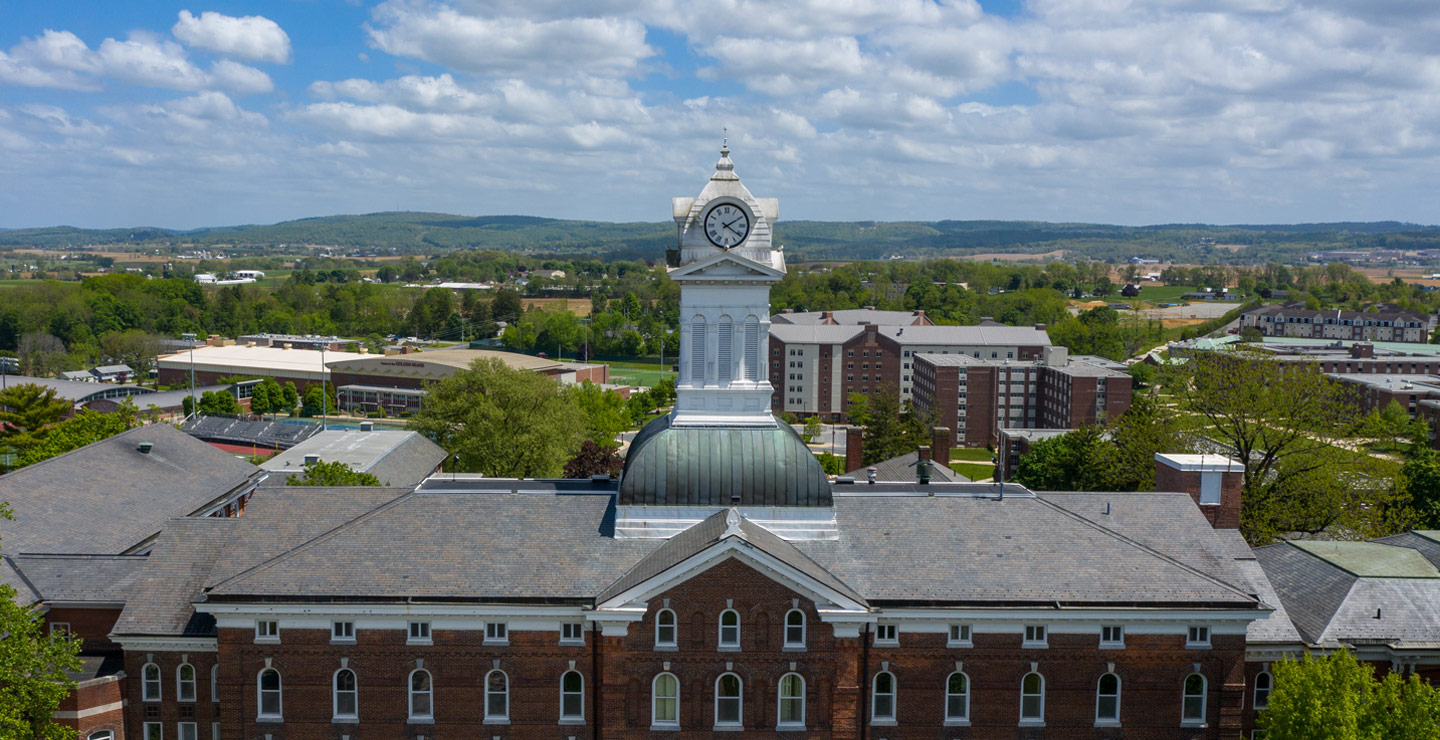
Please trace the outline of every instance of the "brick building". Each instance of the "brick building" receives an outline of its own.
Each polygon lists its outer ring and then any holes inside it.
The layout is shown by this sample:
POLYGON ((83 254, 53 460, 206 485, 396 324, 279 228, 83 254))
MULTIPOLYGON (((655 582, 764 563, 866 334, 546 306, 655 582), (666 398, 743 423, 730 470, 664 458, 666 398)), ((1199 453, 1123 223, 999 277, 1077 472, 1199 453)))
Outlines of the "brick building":
POLYGON ((1436 326, 1436 316, 1382 304, 1367 307, 1374 310, 1352 311, 1337 309, 1307 309, 1302 302, 1282 305, 1267 305, 1241 313, 1240 328, 1256 328, 1267 336, 1313 338, 1352 341, 1377 341, 1427 343, 1436 326))

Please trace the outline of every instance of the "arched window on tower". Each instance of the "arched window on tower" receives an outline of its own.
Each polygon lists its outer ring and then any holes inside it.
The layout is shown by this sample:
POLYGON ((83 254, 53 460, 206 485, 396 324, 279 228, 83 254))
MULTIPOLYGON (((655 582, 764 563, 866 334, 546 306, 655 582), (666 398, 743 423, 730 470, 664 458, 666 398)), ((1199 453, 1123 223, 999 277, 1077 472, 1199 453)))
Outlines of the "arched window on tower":
POLYGON ((733 363, 733 347, 734 331, 732 319, 728 315, 723 315, 719 319, 717 327, 718 332, 717 365, 717 383, 727 383, 734 378, 733 363))
POLYGON ((703 385, 705 380, 707 325, 704 317, 699 314, 691 318, 689 327, 691 344, 689 362, 689 380, 692 385, 703 385))
POLYGON ((760 356, 760 331, 758 318, 752 315, 746 317, 744 325, 744 363, 743 376, 745 380, 759 382, 762 378, 760 356))

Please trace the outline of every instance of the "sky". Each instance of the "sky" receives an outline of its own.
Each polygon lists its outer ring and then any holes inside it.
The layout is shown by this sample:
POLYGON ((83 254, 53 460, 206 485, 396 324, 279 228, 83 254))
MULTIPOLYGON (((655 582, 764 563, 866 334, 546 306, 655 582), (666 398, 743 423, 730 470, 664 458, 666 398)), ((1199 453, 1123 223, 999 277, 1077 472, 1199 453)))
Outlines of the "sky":
POLYGON ((737 173, 756 196, 780 198, 782 220, 992 219, 1113 223, 1274 223, 1394 220, 1434 225, 1440 200, 1440 2, 1429 0, 386 0, 172 1, 0 0, 0 227, 202 227, 394 210, 628 221, 666 221, 671 197, 698 194, 727 135, 737 173))

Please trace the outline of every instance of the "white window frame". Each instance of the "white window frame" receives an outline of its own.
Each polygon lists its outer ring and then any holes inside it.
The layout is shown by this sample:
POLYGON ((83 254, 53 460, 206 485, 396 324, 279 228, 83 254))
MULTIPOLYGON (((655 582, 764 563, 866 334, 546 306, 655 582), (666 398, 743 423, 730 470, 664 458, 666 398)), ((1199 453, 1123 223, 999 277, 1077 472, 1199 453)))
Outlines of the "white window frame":
POLYGON ((485 633, 484 644, 491 645, 508 645, 508 623, 504 622, 491 622, 487 621, 485 625, 485 633))
POLYGON ((510 684, 508 674, 503 670, 496 668, 486 673, 483 684, 484 702, 484 724, 509 724, 510 692, 509 694, 510 684), (503 691, 495 692, 491 687, 491 678, 498 675, 504 680, 503 691), (496 696, 500 697, 503 702, 503 712, 492 712, 492 698, 496 696))
POLYGON ((356 643, 355 623, 351 621, 332 621, 331 643, 356 643))
POLYGON ((433 676, 428 670, 417 668, 407 675, 407 721, 412 722, 433 722, 435 712, 433 676), (417 713, 415 699, 418 694, 426 697, 427 711, 423 713, 417 713), (427 682, 425 690, 416 690, 415 685, 415 679, 418 674, 424 674, 427 682))
POLYGON ((1043 624, 1026 624, 1024 628, 1022 643, 1022 648, 1048 648, 1048 626, 1043 624))
POLYGON ((1020 716, 1019 725, 1024 726, 1044 726, 1045 706, 1045 677, 1037 671, 1032 671, 1022 676, 1020 690, 1020 716), (1038 715, 1027 717, 1025 710, 1025 700, 1032 697, 1038 698, 1038 715), (1026 679, 1033 675, 1039 679, 1039 693, 1027 693, 1025 689, 1026 679))
POLYGON ((1252 708, 1258 711, 1268 707, 1268 700, 1273 690, 1274 683, 1273 676, 1269 671, 1262 671, 1256 675, 1255 683, 1252 694, 1252 708), (1264 702, 1261 701, 1261 679, 1263 678, 1265 682, 1264 691, 1264 702))
POLYGON ((1120 727, 1120 720, 1122 685, 1122 681, 1118 675, 1112 671, 1102 674, 1097 681, 1096 690, 1095 719, 1095 727, 1120 727), (1114 717, 1102 717, 1100 709, 1101 699, 1112 695, 1102 693, 1103 683, 1106 677, 1113 677, 1115 681, 1115 690, 1113 695, 1115 702, 1114 717))
POLYGON ((655 638, 654 647, 659 648, 676 648, 678 644, 678 619, 675 612, 667 607, 656 612, 655 629, 655 638), (668 614, 670 618, 669 630, 670 634, 668 640, 663 637, 662 630, 665 626, 662 622, 663 617, 668 614))
POLYGON ((1190 673, 1182 683, 1182 704, 1181 727, 1190 727, 1205 726, 1208 701, 1208 681, 1202 673, 1190 673), (1187 717, 1187 706, 1195 695, 1189 693, 1190 678, 1198 677, 1200 681, 1199 708, 1199 717, 1187 717))
POLYGON ((945 726, 968 726, 970 722, 969 714, 970 710, 970 689, 971 683, 968 675, 961 671, 954 671, 946 677, 945 688, 946 699, 945 704, 945 726), (964 682, 964 691, 960 693, 952 692, 951 687, 951 680, 957 676, 961 677, 964 682), (962 699, 962 713, 957 714, 951 711, 953 699, 958 697, 962 699))
POLYGON ((211 695, 211 701, 215 703, 219 703, 219 663, 213 664, 210 673, 211 695))
POLYGON ((189 722, 177 722, 177 740, 199 740, 198 733, 198 723, 191 721, 189 722), (187 726, 189 731, 187 736, 187 726))
POLYGON ((1103 625, 1101 628, 1101 635, 1099 647, 1103 649, 1123 649, 1125 646, 1123 625, 1103 625), (1109 635, 1107 640, 1107 631, 1114 631, 1118 634, 1109 635))
POLYGON ((280 639, 279 625, 277 620, 257 620, 255 627, 255 642, 278 643, 280 639))
POLYGON ((159 722, 144 722, 142 730, 142 740, 163 740, 163 723, 159 722))
POLYGON ((673 673, 663 672, 658 674, 652 679, 651 694, 651 724, 652 730, 674 730, 680 728, 680 684, 677 677, 673 673), (657 717, 660 701, 674 701, 673 708, 674 719, 661 720, 657 717), (661 696, 658 692, 658 686, 663 677, 668 677, 674 686, 674 696, 661 696))
POLYGON ((739 612, 732 608, 722 611, 718 623, 718 647, 722 650, 739 650, 741 646, 741 620, 739 612), (735 625, 725 625, 726 615, 733 615, 735 625), (733 640, 726 640, 726 629, 734 629, 733 640))
POLYGON ((86 740, 114 740, 114 732, 110 730, 99 730, 88 734, 86 740))
POLYGON ((270 722, 283 721, 283 675, 273 667, 261 668, 256 678, 257 702, 257 721, 270 722), (270 672, 274 672, 277 680, 277 688, 273 691, 276 701, 276 711, 272 713, 264 713, 265 698, 267 690, 263 688, 263 680, 265 675, 270 672))
POLYGON ((69 622, 51 622, 49 626, 48 635, 62 635, 71 631, 69 622))
POLYGON ((797 672, 792 671, 782 675, 777 684, 777 727, 777 731, 798 730, 804 730, 806 723, 806 693, 807 687, 804 677, 797 672), (799 714, 799 720, 784 720, 784 708, 787 701, 793 703, 798 702, 799 714), (792 677, 799 680, 799 691, 798 696, 788 697, 784 694, 786 681, 792 677))
POLYGON ((879 645, 899 645, 898 632, 898 625, 893 623, 875 625, 874 644, 879 645))
POLYGON ((332 675, 332 721, 358 721, 358 676, 354 670, 347 667, 343 667, 336 670, 332 675), (340 700, 342 693, 350 694, 353 701, 354 712, 341 713, 340 700), (351 675, 353 688, 346 690, 342 690, 339 685, 340 674, 347 672, 351 675))
POLYGON ((176 702, 193 703, 197 701, 197 674, 193 665, 187 662, 176 667, 176 702), (188 682, 183 677, 183 672, 185 668, 190 668, 190 678, 188 682), (186 698, 186 689, 187 682, 189 690, 189 698, 186 698))
POLYGON ((407 644, 417 644, 424 645, 433 644, 432 637, 431 623, 427 621, 410 621, 407 626, 407 644))
POLYGON ((743 727, 743 711, 744 683, 738 674, 731 672, 724 672, 716 679, 714 687, 714 725, 715 729, 730 728, 738 728, 743 727), (721 683, 727 678, 733 678, 738 688, 737 696, 732 697, 721 697, 721 683), (727 702, 734 701, 736 710, 736 719, 721 721, 721 704, 722 700, 727 702))
POLYGON ((973 647, 973 625, 966 623, 956 623, 948 625, 947 642, 947 647, 973 647))
POLYGON ((212 722, 211 726, 212 728, 212 740, 221 740, 221 722, 212 722))
POLYGON ((784 648, 792 650, 805 650, 807 643, 807 622, 805 613, 799 609, 791 609, 786 613, 783 624, 784 634, 784 648), (798 628, 798 639, 792 639, 792 628, 798 628), (792 616, 798 617, 799 621, 798 625, 791 625, 792 616))
POLYGON ((871 696, 871 717, 870 724, 875 725, 895 725, 898 708, 898 682, 893 672, 881 670, 872 677, 871 696), (889 699, 889 709, 883 715, 878 708, 879 700, 882 696, 889 699), (879 691, 878 686, 882 676, 889 676, 889 691, 885 692, 879 691))
POLYGON ((1205 625, 1191 625, 1187 627, 1186 640, 1186 649, 1209 649, 1211 646, 1211 630, 1209 626, 1205 625))
POLYGON ((163 675, 158 665, 152 662, 145 664, 142 668, 142 701, 151 702, 162 701, 163 693, 163 675))
POLYGON ((576 622, 564 622, 561 624, 560 637, 560 644, 569 645, 583 645, 585 640, 584 633, 584 624, 576 622), (565 633, 573 631, 574 635, 568 635, 565 633))
POLYGON ((564 672, 560 679, 560 691, 559 724, 584 724, 585 720, 584 693, 585 695, 584 676, 579 671, 571 669, 564 672), (566 701, 566 697, 575 697, 579 703, 579 713, 566 713, 566 701), (573 675, 578 678, 580 682, 579 689, 575 691, 566 690, 566 679, 573 675))

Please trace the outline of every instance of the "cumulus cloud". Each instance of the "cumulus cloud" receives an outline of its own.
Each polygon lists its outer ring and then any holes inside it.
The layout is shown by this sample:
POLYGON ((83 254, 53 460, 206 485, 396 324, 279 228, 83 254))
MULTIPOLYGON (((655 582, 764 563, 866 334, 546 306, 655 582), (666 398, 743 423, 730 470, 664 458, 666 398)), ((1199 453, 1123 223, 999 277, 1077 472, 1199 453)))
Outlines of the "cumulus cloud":
POLYGON ((187 45, 253 61, 288 63, 291 58, 291 45, 289 36, 276 22, 262 16, 233 17, 207 10, 197 17, 182 9, 172 30, 174 37, 187 45))
POLYGON ((180 44, 138 31, 123 41, 106 37, 94 51, 72 32, 47 30, 38 37, 24 39, 7 53, 0 50, 0 84, 88 91, 99 90, 101 77, 135 85, 185 91, 218 88, 241 94, 254 94, 272 91, 274 83, 260 70, 225 59, 218 60, 206 71, 192 62, 180 44))

